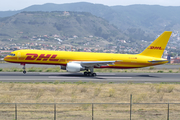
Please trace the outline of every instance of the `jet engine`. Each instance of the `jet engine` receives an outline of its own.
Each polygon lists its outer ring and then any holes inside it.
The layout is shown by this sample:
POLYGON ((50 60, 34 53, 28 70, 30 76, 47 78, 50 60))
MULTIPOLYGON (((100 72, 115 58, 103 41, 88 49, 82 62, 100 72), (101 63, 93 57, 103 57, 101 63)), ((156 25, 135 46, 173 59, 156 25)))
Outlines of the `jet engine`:
POLYGON ((85 69, 80 65, 82 64, 76 63, 72 63, 74 62, 70 63, 67 63, 66 70, 69 72, 79 72, 85 69))

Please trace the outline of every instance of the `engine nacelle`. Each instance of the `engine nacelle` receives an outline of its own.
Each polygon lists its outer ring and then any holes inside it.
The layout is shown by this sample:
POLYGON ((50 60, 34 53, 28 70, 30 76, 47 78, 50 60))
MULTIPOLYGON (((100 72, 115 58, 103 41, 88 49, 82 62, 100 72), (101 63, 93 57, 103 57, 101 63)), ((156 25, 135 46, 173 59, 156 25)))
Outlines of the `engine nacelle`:
POLYGON ((83 68, 79 63, 67 63, 66 70, 69 72, 79 72, 84 69, 83 68))

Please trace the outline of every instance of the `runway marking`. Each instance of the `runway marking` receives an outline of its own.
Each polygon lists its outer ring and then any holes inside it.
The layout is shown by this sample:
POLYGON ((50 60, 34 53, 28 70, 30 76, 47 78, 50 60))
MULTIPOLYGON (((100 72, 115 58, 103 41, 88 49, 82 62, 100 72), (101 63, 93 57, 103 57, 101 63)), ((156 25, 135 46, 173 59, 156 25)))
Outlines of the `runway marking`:
MULTIPOLYGON (((49 76, 49 78, 54 78, 55 79, 59 78, 66 79, 71 78, 72 79, 73 78, 78 79, 82 77, 67 77, 55 76, 49 76)), ((115 79, 131 79, 133 77, 100 77, 101 78, 115 79)), ((92 78, 96 79, 97 78, 98 80, 99 77, 83 77, 84 78, 88 78, 86 79, 92 78)))
MULTIPOLYGON (((71 75, 71 73, 38 73, 41 75, 45 75, 43 74, 47 75, 50 74, 48 75, 54 74, 52 75, 58 74, 56 75, 67 74, 71 75)), ((108 75, 116 75, 116 73, 108 73, 108 75)), ((104 75, 106 73, 96 73, 99 75, 104 75)), ((77 75, 81 75, 81 73, 77 73, 77 75)), ((74 74, 73 72, 72 74, 74 74)), ((82 75, 83 75, 83 74, 82 73, 82 75)))
POLYGON ((0 81, 10 80, 13 81, 24 81, 25 80, 35 82, 39 80, 43 81, 52 80, 50 79, 34 79, 36 80, 28 79, 0 79, 0 81))
POLYGON ((57 74, 57 75, 62 74, 69 74, 67 73, 39 73, 41 76, 41 74, 44 75, 45 74, 46 75, 57 74))

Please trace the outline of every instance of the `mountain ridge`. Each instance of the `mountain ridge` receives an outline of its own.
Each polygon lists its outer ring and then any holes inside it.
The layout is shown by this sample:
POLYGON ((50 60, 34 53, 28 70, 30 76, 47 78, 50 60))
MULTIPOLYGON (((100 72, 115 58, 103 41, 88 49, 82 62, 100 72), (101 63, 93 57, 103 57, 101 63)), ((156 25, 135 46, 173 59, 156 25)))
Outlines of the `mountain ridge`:
POLYGON ((45 35, 51 36, 53 34, 57 34, 61 36, 65 36, 69 38, 74 36, 83 37, 88 36, 92 36, 101 37, 108 40, 109 39, 114 39, 119 36, 119 37, 123 37, 123 33, 121 33, 119 29, 110 24, 105 20, 99 17, 97 17, 91 14, 92 13, 80 12, 44 12, 38 11, 40 12, 22 12, 12 16, 1 19, 0 20, 0 29, 1 33, 0 36, 3 37, 12 37, 16 36, 20 33, 24 36, 45 35))
POLYGON ((0 15, 1 19, 4 19, 3 15, 10 16, 11 16, 24 11, 46 11, 50 12, 55 11, 67 11, 84 12, 88 12, 95 16, 100 17, 108 21, 108 22, 116 27, 131 38, 133 39, 135 38, 139 40, 142 37, 135 37, 137 36, 141 36, 144 34, 144 36, 152 36, 154 38, 158 35, 162 33, 164 31, 176 31, 180 32, 180 18, 179 14, 180 10, 180 7, 172 6, 147 5, 138 5, 140 4, 135 5, 123 6, 119 5, 115 6, 108 6, 100 4, 96 4, 85 2, 79 2, 77 3, 72 3, 60 4, 48 3, 41 5, 33 5, 18 11, 0 11, 0 15), (143 33, 143 34, 139 34, 139 33, 143 33), (136 36, 133 35, 136 34, 136 36))
POLYGON ((129 28, 139 28, 143 30, 152 34, 159 34, 166 30, 175 30, 180 31, 180 29, 178 29, 174 26, 180 24, 180 18, 179 14, 180 10, 180 7, 174 6, 169 6, 149 5, 138 5, 140 4, 135 5, 123 6, 119 5, 115 6, 108 6, 100 4, 96 4, 85 2, 79 2, 77 3, 72 3, 60 4, 48 3, 41 5, 33 5, 18 11, 0 11, 0 17, 5 17, 14 15, 23 11, 50 11, 48 12, 55 11, 67 11, 84 12, 88 12, 94 15, 102 18, 108 21, 112 24, 116 26, 120 29, 122 30, 126 30, 129 28))

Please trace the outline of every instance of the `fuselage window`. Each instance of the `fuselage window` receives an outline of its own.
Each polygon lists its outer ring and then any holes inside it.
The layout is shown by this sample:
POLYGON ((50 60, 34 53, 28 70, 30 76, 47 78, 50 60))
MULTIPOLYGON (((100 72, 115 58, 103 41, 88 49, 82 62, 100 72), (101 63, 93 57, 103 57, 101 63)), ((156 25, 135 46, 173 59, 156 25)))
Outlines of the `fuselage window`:
POLYGON ((15 56, 15 54, 8 54, 11 56, 15 56))

